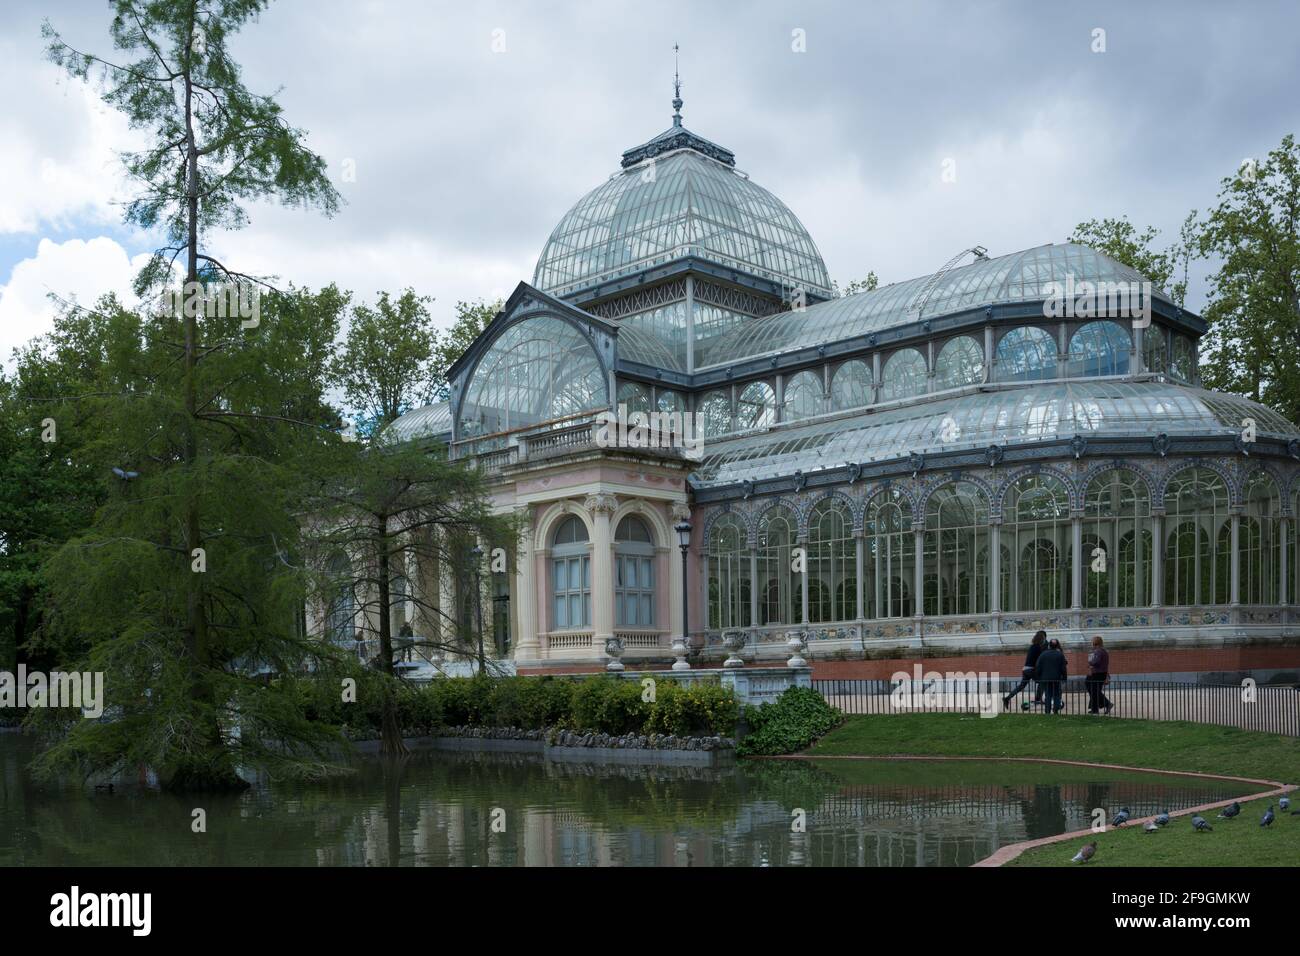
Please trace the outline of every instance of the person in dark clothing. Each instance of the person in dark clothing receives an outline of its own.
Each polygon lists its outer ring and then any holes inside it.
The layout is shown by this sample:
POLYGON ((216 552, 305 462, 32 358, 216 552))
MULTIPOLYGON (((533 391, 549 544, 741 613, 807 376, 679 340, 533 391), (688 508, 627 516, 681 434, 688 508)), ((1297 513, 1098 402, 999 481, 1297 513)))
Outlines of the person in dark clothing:
POLYGON ((1058 639, 1053 639, 1048 642, 1048 647, 1039 656, 1035 671, 1035 678, 1043 688, 1044 696, 1045 712, 1051 714, 1059 713, 1063 709, 1062 696, 1063 686, 1068 676, 1068 664, 1058 639))
MULTIPOLYGON (((1012 700, 1033 680, 1038 659, 1046 645, 1047 636, 1045 631, 1039 630, 1033 638, 1022 669, 1022 677, 1018 685, 1003 698, 1004 709, 1008 709, 1012 700)), ((1042 704, 1042 685, 1036 685, 1035 692, 1034 705, 1042 704)))
POLYGON ((1092 649, 1088 657, 1089 672, 1086 681, 1089 698, 1089 713, 1098 714, 1103 707, 1108 715, 1113 708, 1113 704, 1104 693, 1104 685, 1109 681, 1109 654, 1100 635, 1092 637, 1092 649))

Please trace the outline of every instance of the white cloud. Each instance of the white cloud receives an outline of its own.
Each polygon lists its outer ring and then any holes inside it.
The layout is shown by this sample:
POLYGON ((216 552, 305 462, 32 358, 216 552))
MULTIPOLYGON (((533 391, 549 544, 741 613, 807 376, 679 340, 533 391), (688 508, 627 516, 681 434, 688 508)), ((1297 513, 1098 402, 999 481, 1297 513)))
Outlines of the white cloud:
POLYGON ((40 242, 35 256, 18 262, 0 291, 0 359, 8 363, 12 349, 51 329, 59 305, 49 299, 50 293, 89 307, 103 294, 114 292, 126 305, 136 302, 130 288, 133 277, 149 258, 146 253, 131 258, 125 249, 111 238, 101 236, 87 241, 75 239, 60 243, 45 239, 40 242))

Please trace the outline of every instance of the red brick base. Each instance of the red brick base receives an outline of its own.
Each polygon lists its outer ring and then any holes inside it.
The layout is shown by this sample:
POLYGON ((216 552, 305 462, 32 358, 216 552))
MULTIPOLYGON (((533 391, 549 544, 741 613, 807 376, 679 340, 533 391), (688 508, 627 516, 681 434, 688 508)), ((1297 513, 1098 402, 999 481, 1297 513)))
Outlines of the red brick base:
MULTIPOLYGON (((1242 647, 1174 649, 1166 648, 1110 650, 1110 673, 1115 674, 1139 674, 1229 672, 1300 669, 1300 647, 1242 647)), ((889 679, 900 670, 910 672, 915 664, 920 663, 924 671, 951 672, 996 672, 1005 677, 1019 676, 1025 658, 1022 653, 1011 655, 983 655, 847 661, 811 661, 814 679, 889 679)), ((1067 651, 1070 674, 1087 675, 1087 651, 1079 649, 1067 651)))

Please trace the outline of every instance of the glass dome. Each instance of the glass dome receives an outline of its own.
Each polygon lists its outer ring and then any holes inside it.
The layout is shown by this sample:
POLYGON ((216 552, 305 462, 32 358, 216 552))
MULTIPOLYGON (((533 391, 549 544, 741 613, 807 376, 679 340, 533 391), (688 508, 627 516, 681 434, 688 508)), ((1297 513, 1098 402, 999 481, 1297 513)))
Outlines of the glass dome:
POLYGON ((533 285, 558 297, 690 255, 824 298, 831 297, 830 279, 820 253, 801 222, 781 201, 732 167, 731 153, 677 126, 624 156, 625 168, 581 199, 557 224, 538 259, 533 285))

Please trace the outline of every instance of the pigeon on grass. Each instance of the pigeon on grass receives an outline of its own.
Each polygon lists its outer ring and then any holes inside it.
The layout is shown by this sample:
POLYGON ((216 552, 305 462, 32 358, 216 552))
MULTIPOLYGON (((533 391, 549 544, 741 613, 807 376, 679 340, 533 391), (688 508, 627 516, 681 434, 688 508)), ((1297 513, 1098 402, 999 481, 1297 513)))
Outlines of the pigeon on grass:
POLYGON ((1204 831, 1208 832, 1212 831, 1212 827, 1207 822, 1204 818, 1199 815, 1194 815, 1191 820, 1193 827, 1195 831, 1204 831))
POLYGON ((1076 855, 1072 858, 1072 862, 1084 863, 1088 863, 1095 854, 1097 845, 1095 840, 1080 849, 1076 855))

